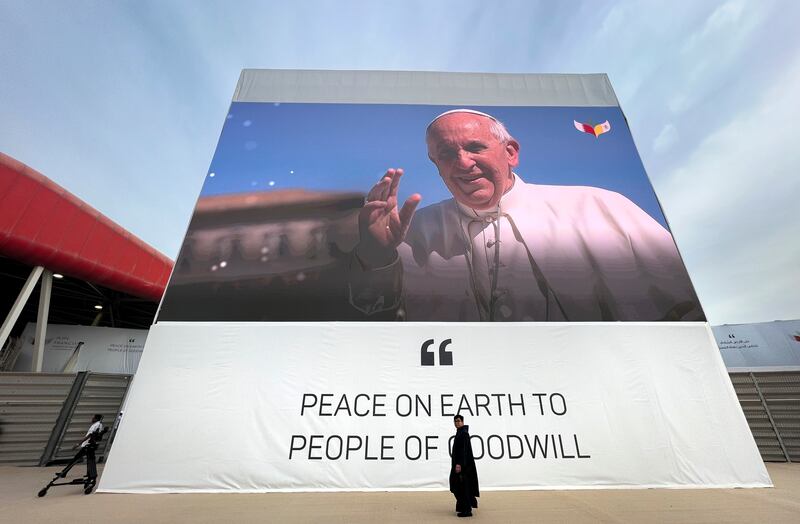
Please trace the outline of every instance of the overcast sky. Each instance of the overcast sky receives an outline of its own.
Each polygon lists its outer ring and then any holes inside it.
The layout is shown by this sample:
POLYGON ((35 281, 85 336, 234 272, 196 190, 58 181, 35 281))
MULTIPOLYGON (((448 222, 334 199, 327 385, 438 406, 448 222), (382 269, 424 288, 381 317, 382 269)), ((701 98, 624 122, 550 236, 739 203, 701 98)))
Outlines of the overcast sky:
POLYGON ((241 68, 412 70, 524 73, 608 73, 711 324, 800 318, 800 142, 796 128, 800 119, 800 44, 795 36, 800 2, 763 0, 631 2, 435 1, 306 1, 284 2, 0 0, 0 150, 42 172, 174 260, 215 148, 241 68))

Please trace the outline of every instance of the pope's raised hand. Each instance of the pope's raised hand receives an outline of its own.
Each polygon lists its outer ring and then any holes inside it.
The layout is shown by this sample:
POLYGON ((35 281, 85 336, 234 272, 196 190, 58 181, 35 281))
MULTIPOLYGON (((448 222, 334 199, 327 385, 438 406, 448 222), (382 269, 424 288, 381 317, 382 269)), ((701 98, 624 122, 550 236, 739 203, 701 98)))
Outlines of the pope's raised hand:
POLYGON ((386 265, 394 259, 394 251, 404 240, 416 208, 421 200, 421 195, 416 193, 410 196, 399 210, 397 204, 397 193, 400 181, 403 174, 403 169, 388 169, 379 182, 373 186, 367 197, 366 202, 359 215, 360 242, 358 248, 358 256, 366 263, 371 266, 386 265))

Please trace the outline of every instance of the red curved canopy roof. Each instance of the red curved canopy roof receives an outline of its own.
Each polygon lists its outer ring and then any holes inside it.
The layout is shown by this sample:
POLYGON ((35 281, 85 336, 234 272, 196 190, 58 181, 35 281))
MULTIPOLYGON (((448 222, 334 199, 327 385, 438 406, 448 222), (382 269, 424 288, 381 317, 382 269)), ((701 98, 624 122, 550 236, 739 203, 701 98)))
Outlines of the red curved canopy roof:
POLYGON ((163 293, 173 265, 171 260, 40 173, 8 156, 0 153, 0 254, 30 265, 39 265, 53 271, 98 284, 142 298, 159 301, 163 293))

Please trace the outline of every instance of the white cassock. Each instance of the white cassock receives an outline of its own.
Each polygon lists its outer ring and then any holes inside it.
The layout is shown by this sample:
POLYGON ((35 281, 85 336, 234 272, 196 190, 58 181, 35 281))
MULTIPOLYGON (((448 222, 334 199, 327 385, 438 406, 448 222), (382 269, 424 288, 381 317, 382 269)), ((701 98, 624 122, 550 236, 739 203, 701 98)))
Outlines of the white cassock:
POLYGON ((503 196, 497 209, 479 212, 449 199, 423 208, 415 214, 405 242, 398 247, 398 257, 391 265, 368 271, 353 256, 349 282, 350 303, 367 317, 400 318, 416 321, 606 321, 704 320, 704 316, 670 232, 621 194, 593 187, 529 185, 515 175, 513 188, 503 196))

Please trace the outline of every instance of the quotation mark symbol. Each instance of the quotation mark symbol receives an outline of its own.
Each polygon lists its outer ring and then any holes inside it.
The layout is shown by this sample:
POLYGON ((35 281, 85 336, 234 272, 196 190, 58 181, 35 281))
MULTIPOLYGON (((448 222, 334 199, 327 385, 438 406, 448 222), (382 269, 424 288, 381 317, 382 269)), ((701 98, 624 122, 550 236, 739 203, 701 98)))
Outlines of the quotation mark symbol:
MULTIPOLYGON (((421 345, 421 366, 435 366, 435 356, 433 352, 428 349, 435 343, 435 339, 428 339, 421 345)), ((446 366, 453 366, 453 357, 452 352, 447 350, 447 346, 451 344, 452 339, 445 339, 439 346, 439 365, 446 366)))

